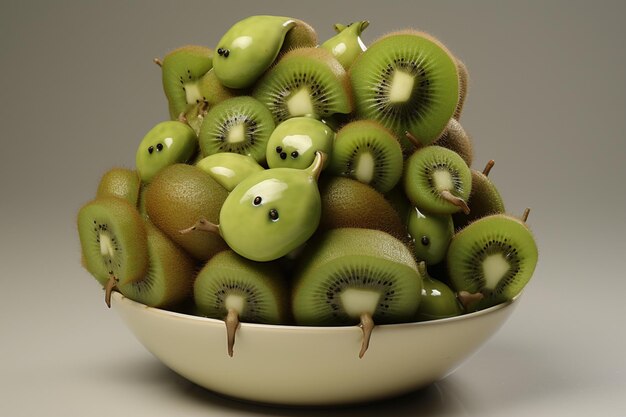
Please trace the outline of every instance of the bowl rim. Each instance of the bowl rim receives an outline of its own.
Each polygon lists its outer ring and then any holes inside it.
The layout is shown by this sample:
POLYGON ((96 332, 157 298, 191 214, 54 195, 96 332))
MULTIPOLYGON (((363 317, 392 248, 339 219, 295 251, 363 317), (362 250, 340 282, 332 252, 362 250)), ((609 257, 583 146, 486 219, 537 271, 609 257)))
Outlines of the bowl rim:
MULTIPOLYGON (((522 295, 521 292, 511 299, 481 310, 452 317, 423 321, 408 322, 376 325, 377 328, 383 328, 396 329, 406 327, 413 328, 467 320, 486 315, 505 308, 513 304, 518 302, 522 295)), ((149 310, 150 313, 178 319, 182 319, 208 323, 214 325, 224 326, 224 320, 212 318, 185 313, 149 306, 133 300, 114 290, 111 297, 117 302, 130 303, 133 308, 140 308, 145 310, 149 310)), ((259 323, 241 322, 240 327, 281 331, 285 330, 290 332, 299 331, 315 332, 344 331, 347 329, 352 329, 358 324, 352 325, 326 326, 303 326, 287 324, 267 324, 259 323)))

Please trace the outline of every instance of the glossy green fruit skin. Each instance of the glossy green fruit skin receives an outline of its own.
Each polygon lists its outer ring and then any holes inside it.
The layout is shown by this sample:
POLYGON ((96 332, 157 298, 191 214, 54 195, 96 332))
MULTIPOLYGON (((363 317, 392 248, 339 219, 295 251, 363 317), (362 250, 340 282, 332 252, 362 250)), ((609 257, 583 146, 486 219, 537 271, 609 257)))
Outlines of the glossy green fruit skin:
POLYGON ((214 73, 224 86, 237 89, 250 87, 272 63, 276 58, 283 44, 285 36, 289 30, 295 26, 296 20, 287 17, 259 15, 246 18, 238 22, 229 29, 218 42, 213 60, 214 73))
POLYGON ((335 30, 339 33, 323 43, 321 47, 330 51, 344 68, 348 69, 357 57, 367 48, 360 38, 362 31, 369 26, 369 21, 360 21, 347 25, 335 24, 335 30))
POLYGON ((316 180, 308 171, 289 168, 275 168, 254 174, 239 183, 228 196, 221 209, 219 226, 221 235, 229 246, 240 255, 251 260, 264 262, 280 258, 307 241, 317 229, 321 215, 321 200, 316 180), (272 210, 276 211, 278 219, 272 219, 272 210), (257 197, 262 198, 258 205, 254 203, 257 197))
POLYGON ((414 243, 414 250, 417 261, 425 261, 427 265, 434 265, 444 260, 446 255, 449 244, 454 234, 454 225, 450 214, 438 215, 426 213, 422 213, 418 208, 414 207, 410 213, 407 224, 407 229, 410 236, 414 243))
POLYGON ((416 318, 419 321, 423 321, 439 319, 458 316, 463 313, 462 307, 453 291, 444 283, 427 275, 423 280, 423 287, 421 293, 419 306, 416 318))
POLYGON ((217 182, 229 192, 233 190, 242 180, 253 174, 264 170, 265 169, 250 156, 229 152, 222 152, 205 157, 196 163, 196 166, 207 173, 217 182))
POLYGON ((295 117, 286 120, 278 125, 272 133, 268 141, 266 156, 267 165, 271 168, 286 168, 305 169, 309 167, 315 158, 315 152, 320 151, 324 152, 329 156, 332 150, 335 133, 327 124, 319 120, 308 117, 295 117))
POLYGON ((136 168, 143 182, 149 183, 155 175, 164 168, 173 164, 187 162, 197 150, 197 138, 193 129, 187 124, 177 121, 166 121, 158 124, 147 133, 139 145, 136 156, 136 168))

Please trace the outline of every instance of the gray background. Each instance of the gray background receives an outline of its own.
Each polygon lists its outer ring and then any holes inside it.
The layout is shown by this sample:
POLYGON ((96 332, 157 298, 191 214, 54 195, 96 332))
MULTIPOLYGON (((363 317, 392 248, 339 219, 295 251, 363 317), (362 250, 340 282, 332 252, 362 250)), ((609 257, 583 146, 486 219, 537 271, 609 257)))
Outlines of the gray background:
POLYGON ((106 309, 96 282, 81 268, 75 219, 78 208, 93 196, 100 176, 112 166, 133 166, 136 147, 148 128, 168 116, 158 69, 151 60, 183 44, 200 44, 212 47, 233 22, 252 14, 286 14, 306 20, 316 28, 322 41, 333 35, 332 24, 367 19, 372 23, 362 36, 367 44, 387 31, 408 27, 420 28, 440 38, 470 69, 470 89, 462 122, 474 139, 477 168, 493 157, 497 163, 490 176, 500 188, 509 210, 517 214, 532 206, 529 223, 539 242, 541 261, 515 314, 489 343, 453 375, 420 392, 373 406, 325 411, 326 415, 521 416, 626 416, 626 336, 622 320, 626 317, 624 156, 626 150, 623 119, 626 107, 624 3, 616 1, 459 2, 443 1, 397 2, 318 1, 312 2, 245 2, 230 0, 226 2, 2 2, 0 9, 1 118, 0 185, 0 384, 2 416, 164 415, 317 415, 317 411, 262 408, 222 399, 183 380, 160 364, 131 336, 115 313, 106 309))

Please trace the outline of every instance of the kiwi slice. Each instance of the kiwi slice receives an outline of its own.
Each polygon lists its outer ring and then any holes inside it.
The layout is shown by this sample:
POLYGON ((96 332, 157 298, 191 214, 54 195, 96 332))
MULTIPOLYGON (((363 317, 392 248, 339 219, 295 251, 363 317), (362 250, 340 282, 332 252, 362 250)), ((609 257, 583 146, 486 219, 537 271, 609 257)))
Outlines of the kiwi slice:
POLYGON ((197 233, 180 235, 179 230, 187 227, 195 222, 198 218, 203 217, 215 222, 218 220, 220 209, 228 194, 226 190, 220 185, 208 174, 195 166, 184 164, 175 164, 167 167, 158 173, 153 179, 145 193, 145 209, 151 221, 171 239, 198 260, 206 260, 219 251, 226 249, 226 244, 218 235, 197 233))
POLYGON ((318 118, 325 118, 336 113, 350 113, 352 109, 351 93, 347 73, 338 61, 327 51, 321 48, 298 48, 288 52, 259 80, 253 92, 254 96, 268 107, 277 123, 281 122, 291 117, 308 115, 318 118))
POLYGON ((96 198, 112 196, 128 200, 131 205, 136 206, 138 202, 140 189, 141 185, 141 181, 137 171, 125 168, 113 168, 105 173, 101 179, 97 189, 96 198))
POLYGON ((148 255, 146 230, 143 221, 134 205, 129 204, 128 200, 115 197, 100 197, 84 205, 78 212, 77 221, 78 230, 81 246, 83 265, 106 289, 105 300, 110 307, 110 293, 114 286, 121 285, 141 279, 148 268, 148 255))
POLYGON ((349 325, 360 323, 363 330, 363 339, 359 356, 363 356, 369 345, 370 336, 375 323, 399 323, 413 320, 419 305, 422 279, 417 270, 417 266, 410 251, 401 241, 382 231, 356 228, 332 229, 325 233, 307 249, 293 283, 292 302, 294 318, 299 325, 349 325))
POLYGON ((197 276, 194 286, 194 298, 200 314, 211 318, 224 319, 227 330, 227 349, 229 356, 233 357, 233 348, 235 340, 235 332, 240 321, 256 323, 277 324, 286 323, 288 314, 288 291, 287 284, 277 263, 257 263, 244 258, 231 251, 227 250, 217 254, 208 261, 197 276))
POLYGON ((275 126, 272 115, 264 104, 249 96, 241 96, 225 100, 210 109, 205 117, 200 130, 199 143, 203 155, 208 156, 220 152, 232 152, 250 156, 260 163, 265 161, 265 157, 267 142, 275 126))
POLYGON ((469 208, 466 202, 472 189, 470 169, 459 155, 448 149, 438 146, 427 146, 418 150, 407 160, 404 175, 404 187, 406 195, 414 205, 425 211, 438 214, 450 214, 462 210, 469 214, 469 208))
POLYGON ((426 263, 422 261, 418 265, 418 269, 423 279, 423 287, 421 292, 419 308, 416 317, 416 321, 424 321, 433 320, 457 316, 463 314, 463 306, 450 287, 441 281, 431 277, 427 270, 426 263))
POLYGON ((148 221, 146 224, 149 265, 145 274, 141 279, 122 285, 118 285, 119 291, 126 297, 149 306, 161 308, 173 306, 182 301, 190 295, 196 270, 195 263, 191 257, 169 239, 157 228, 148 221))
POLYGON ((408 147, 408 143, 404 143, 403 136, 407 130, 424 145, 430 144, 440 136, 456 108, 459 97, 459 80, 456 62, 448 50, 437 40, 428 34, 411 30, 407 30, 386 35, 373 43, 352 64, 350 74, 356 105, 356 113, 360 118, 376 120, 391 130, 402 140, 404 145, 408 147))
POLYGON ((462 228, 473 221, 491 214, 501 214, 505 213, 505 209, 503 200, 497 188, 488 176, 491 170, 495 164, 495 160, 490 160, 486 165, 482 172, 473 169, 471 170, 472 180, 472 189, 467 202, 470 209, 469 215, 459 211, 453 214, 454 225, 457 230, 462 228))
POLYGON ((188 105, 200 103, 203 99, 199 87, 199 80, 208 71, 212 68, 213 52, 211 49, 201 46, 193 45, 188 45, 176 49, 168 53, 161 62, 158 58, 154 61, 162 67, 162 81, 165 94, 168 100, 170 115, 172 119, 177 119, 180 114, 187 111, 188 105))
POLYGON ((391 204, 386 200, 382 194, 370 186, 353 179, 344 177, 331 177, 320 179, 320 191, 322 203, 322 214, 319 229, 324 230, 349 227, 381 230, 390 234, 402 241, 407 241, 407 233, 403 222, 391 204))
POLYGON ((392 133, 375 121, 367 120, 359 120, 347 124, 338 132, 336 136, 330 161, 329 170, 335 174, 349 177, 370 185, 382 193, 386 193, 396 185, 402 176, 403 158, 401 146, 392 133))
POLYGON ((444 132, 434 143, 435 145, 447 148, 457 153, 465 161, 468 166, 471 166, 473 162, 473 149, 472 140, 458 120, 451 118, 444 132))
POLYGON ((524 221, 505 214, 497 214, 481 218, 470 224, 455 235, 450 244, 447 256, 447 265, 452 285, 456 291, 472 294, 480 293, 484 298, 480 303, 481 308, 511 299, 521 292, 532 276, 538 259, 538 250, 533 236, 524 221))

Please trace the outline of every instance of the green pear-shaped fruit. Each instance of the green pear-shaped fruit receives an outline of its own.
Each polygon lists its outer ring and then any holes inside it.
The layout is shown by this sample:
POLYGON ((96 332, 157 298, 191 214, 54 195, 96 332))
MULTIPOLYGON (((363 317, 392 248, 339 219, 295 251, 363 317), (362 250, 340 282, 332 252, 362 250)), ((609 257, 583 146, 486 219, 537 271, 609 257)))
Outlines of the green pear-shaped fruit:
POLYGON ((197 167, 208 173, 211 177, 228 191, 232 191, 242 180, 253 174, 265 170, 262 166, 255 161, 252 157, 231 152, 221 152, 205 157, 196 163, 197 167))
POLYGON ((414 250, 417 261, 424 261, 429 265, 434 265, 444 260, 446 255, 449 244, 454 234, 454 227, 451 215, 447 214, 435 214, 423 213, 415 206, 409 215, 407 226, 408 232, 414 243, 414 250))
POLYGON ((423 284, 421 292, 419 306, 416 318, 420 321, 439 319, 457 316, 463 314, 463 307, 452 290, 444 283, 431 277, 428 273, 426 267, 426 263, 422 261, 418 265, 418 269, 423 279, 423 284))
POLYGON ((323 43, 321 47, 330 51, 341 64, 344 68, 348 69, 354 61, 361 53, 367 49, 360 36, 364 29, 369 26, 369 21, 352 22, 348 25, 336 24, 334 29, 339 33, 323 43))
POLYGON ((293 117, 279 124, 274 130, 269 138, 267 146, 266 159, 267 163, 270 168, 289 168, 304 169, 310 166, 316 155, 316 151, 320 151, 329 154, 332 150, 335 133, 326 123, 316 119, 308 117, 293 117))
POLYGON ((286 17, 263 15, 247 17, 233 25, 223 36, 217 44, 217 53, 213 59, 213 66, 215 74, 224 86, 239 89, 251 86, 272 63, 276 58, 283 44, 287 32, 296 25, 296 20, 286 17))

